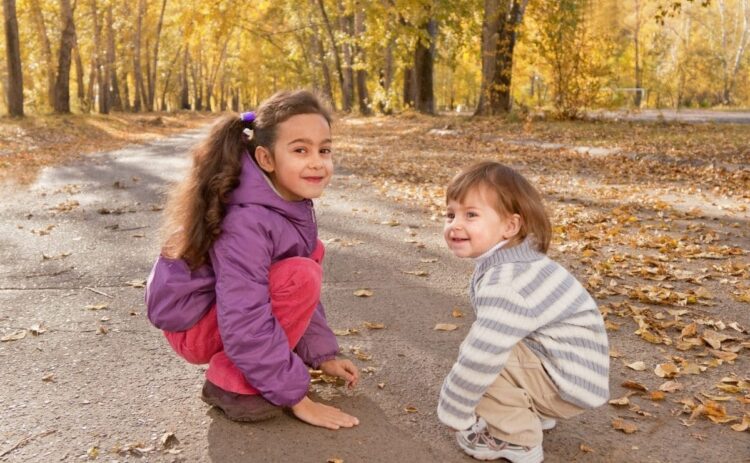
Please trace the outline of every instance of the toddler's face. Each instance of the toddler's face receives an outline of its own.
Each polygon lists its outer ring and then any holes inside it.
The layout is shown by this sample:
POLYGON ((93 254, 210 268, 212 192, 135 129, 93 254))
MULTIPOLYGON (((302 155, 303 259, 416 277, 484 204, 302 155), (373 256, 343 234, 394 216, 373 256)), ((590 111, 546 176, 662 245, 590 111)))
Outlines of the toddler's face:
POLYGON ((285 199, 292 201, 298 201, 304 199, 311 199, 319 197, 329 182, 333 173, 332 150, 332 144, 330 126, 324 117, 318 114, 303 114, 294 116, 278 125, 277 139, 274 145, 273 168, 271 178, 276 188, 285 199))
POLYGON ((502 217, 495 209, 491 200, 492 194, 486 187, 478 187, 469 191, 462 202, 452 200, 448 202, 446 218, 444 229, 444 237, 449 248, 458 257, 479 257, 500 242, 510 238, 516 234, 515 228, 510 219, 502 217))

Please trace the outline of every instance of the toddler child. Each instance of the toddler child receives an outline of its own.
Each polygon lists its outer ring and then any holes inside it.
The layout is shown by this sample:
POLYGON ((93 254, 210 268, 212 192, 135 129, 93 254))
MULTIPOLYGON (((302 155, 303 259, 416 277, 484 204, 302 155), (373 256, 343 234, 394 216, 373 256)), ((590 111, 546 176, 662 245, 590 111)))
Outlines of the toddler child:
POLYGON ((458 445, 468 454, 480 460, 506 459, 514 463, 534 463, 543 461, 542 430, 554 427, 556 418, 570 418, 587 409, 602 405, 608 398, 608 341, 602 318, 595 302, 579 282, 563 267, 546 256, 551 234, 551 227, 540 195, 526 179, 512 169, 496 162, 482 162, 461 173, 450 182, 446 192, 447 210, 444 237, 454 256, 475 258, 476 267, 470 283, 470 297, 477 318, 460 347, 458 358, 444 382, 440 394, 437 417, 456 431, 458 445))

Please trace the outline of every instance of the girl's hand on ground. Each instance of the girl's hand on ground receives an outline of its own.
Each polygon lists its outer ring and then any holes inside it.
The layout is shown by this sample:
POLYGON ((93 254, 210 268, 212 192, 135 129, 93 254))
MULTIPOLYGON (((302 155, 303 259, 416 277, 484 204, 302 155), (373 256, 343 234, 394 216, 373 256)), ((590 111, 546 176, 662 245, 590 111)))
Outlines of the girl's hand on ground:
POLYGON ((336 430, 342 427, 348 428, 358 425, 359 421, 356 417, 349 415, 334 407, 315 402, 305 396, 299 403, 290 408, 296 417, 305 422, 312 425, 326 428, 336 430))
POLYGON ((350 360, 342 359, 333 359, 322 362, 319 367, 324 374, 341 378, 345 380, 348 388, 353 388, 357 385, 359 378, 359 372, 357 368, 350 360))

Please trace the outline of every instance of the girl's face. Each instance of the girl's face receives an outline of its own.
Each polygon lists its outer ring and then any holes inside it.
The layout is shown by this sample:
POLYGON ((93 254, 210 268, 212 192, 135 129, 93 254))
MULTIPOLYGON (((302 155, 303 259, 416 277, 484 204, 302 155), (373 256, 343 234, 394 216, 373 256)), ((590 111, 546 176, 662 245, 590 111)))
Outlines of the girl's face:
POLYGON ((520 228, 520 216, 515 214, 504 217, 499 214, 493 206, 492 193, 485 187, 476 187, 469 191, 462 202, 450 200, 447 205, 447 211, 444 229, 444 237, 449 248, 457 257, 479 257, 500 242, 511 238, 517 234, 520 228))
POLYGON ((268 174, 274 186, 284 199, 295 201, 319 197, 329 182, 333 172, 331 131, 327 120, 319 114, 303 114, 293 116, 277 126, 277 138, 273 148, 273 156, 265 147, 257 147, 256 158, 259 164, 268 174))

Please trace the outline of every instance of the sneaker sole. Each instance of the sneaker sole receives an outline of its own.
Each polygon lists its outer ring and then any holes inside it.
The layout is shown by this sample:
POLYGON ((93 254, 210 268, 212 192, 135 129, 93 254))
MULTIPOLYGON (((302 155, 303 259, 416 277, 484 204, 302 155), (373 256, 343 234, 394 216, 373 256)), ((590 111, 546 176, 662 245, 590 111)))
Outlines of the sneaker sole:
MULTIPOLYGON (((497 460, 503 458, 512 463, 541 463, 544 459, 542 446, 541 445, 531 449, 526 455, 517 455, 515 452, 506 450, 496 451, 486 450, 488 451, 481 451, 461 446, 462 450, 475 459, 483 461, 497 460)), ((461 444, 460 439, 458 444, 461 444)))
POLYGON ((267 411, 250 416, 234 416, 226 412, 218 403, 202 394, 201 395, 201 399, 207 404, 220 410, 229 420, 240 422, 256 422, 265 421, 276 417, 282 415, 282 409, 279 407, 269 408, 267 411))

